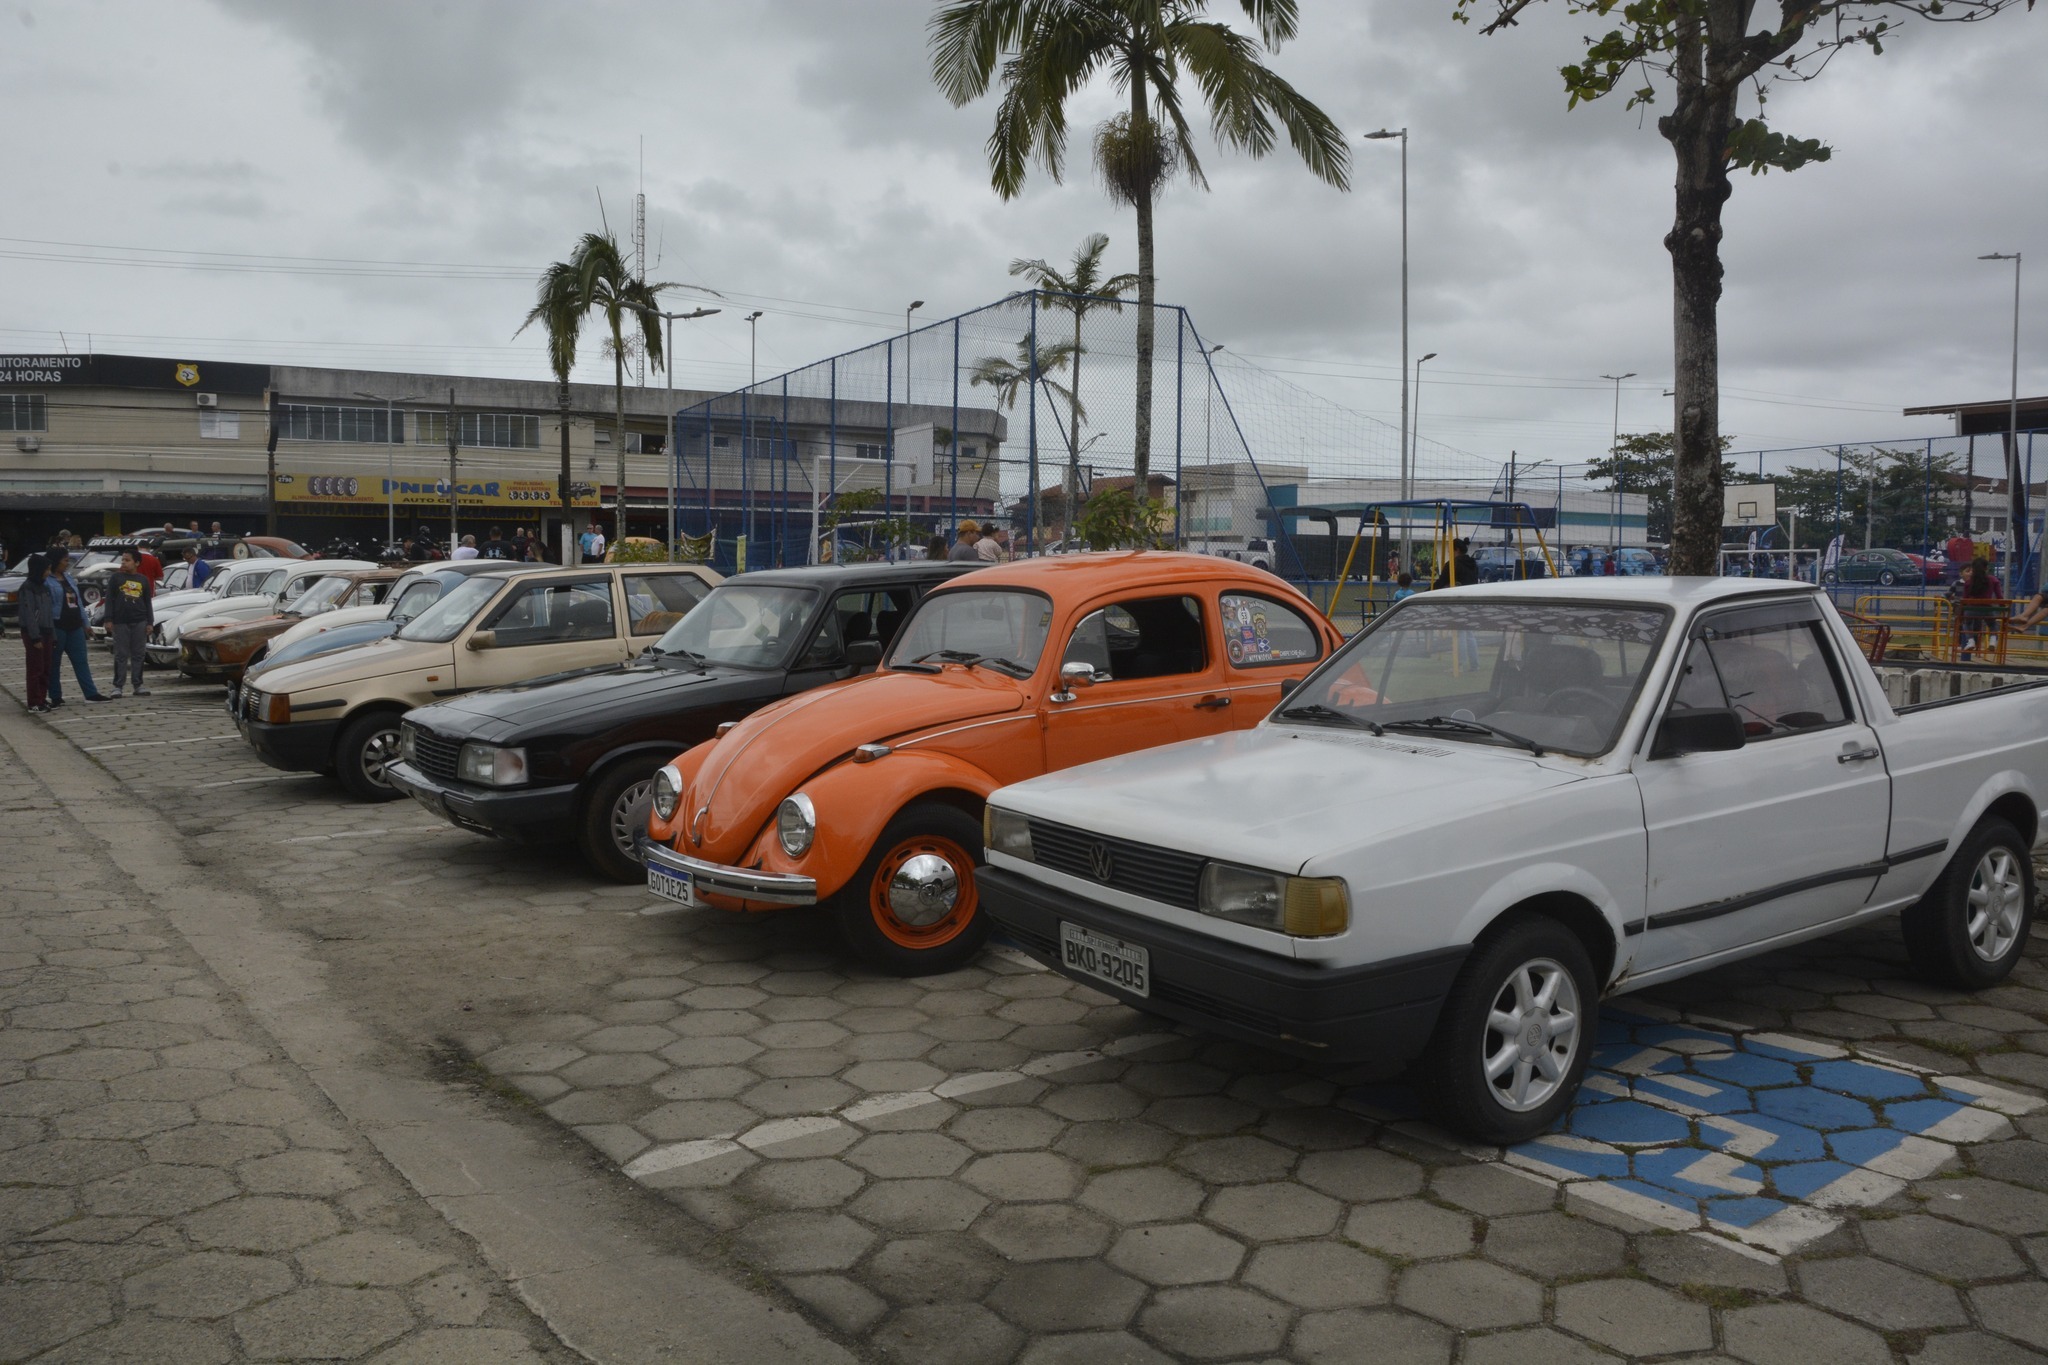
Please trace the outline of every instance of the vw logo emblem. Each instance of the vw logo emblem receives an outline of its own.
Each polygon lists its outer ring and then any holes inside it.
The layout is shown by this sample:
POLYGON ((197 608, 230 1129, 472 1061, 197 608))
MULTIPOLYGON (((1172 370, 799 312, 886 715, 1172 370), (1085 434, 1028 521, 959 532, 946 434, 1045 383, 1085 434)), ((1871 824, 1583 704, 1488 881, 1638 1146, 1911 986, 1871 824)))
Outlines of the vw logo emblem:
POLYGON ((1113 876, 1114 864, 1110 848, 1105 844, 1098 842, 1091 844, 1089 853, 1091 870, 1096 880, 1106 882, 1113 876))

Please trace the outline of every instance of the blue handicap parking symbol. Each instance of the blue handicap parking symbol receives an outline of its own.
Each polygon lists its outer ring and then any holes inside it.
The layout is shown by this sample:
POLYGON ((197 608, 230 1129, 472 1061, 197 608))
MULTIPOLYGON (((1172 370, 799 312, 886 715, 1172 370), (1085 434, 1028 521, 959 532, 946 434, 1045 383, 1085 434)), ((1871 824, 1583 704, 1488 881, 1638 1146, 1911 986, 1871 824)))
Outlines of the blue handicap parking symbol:
MULTIPOLYGON (((1782 1253, 1822 1233, 1836 1222, 1824 1210, 1879 1201, 1939 1168, 1955 1153, 1953 1144, 1993 1137, 2008 1126, 2003 1114, 2026 1112, 2040 1102, 1967 1079, 1935 1076, 1848 1056, 1839 1048, 1775 1034, 1709 1027, 1625 1006, 1603 1010, 1587 1077, 1577 1100, 1549 1133, 1505 1151, 1502 1160, 1533 1174, 1578 1185, 1586 1197, 1665 1226, 1708 1228, 1782 1253)), ((1410 1109, 1393 1091, 1354 1091, 1352 1104, 1393 1117, 1410 1109)))

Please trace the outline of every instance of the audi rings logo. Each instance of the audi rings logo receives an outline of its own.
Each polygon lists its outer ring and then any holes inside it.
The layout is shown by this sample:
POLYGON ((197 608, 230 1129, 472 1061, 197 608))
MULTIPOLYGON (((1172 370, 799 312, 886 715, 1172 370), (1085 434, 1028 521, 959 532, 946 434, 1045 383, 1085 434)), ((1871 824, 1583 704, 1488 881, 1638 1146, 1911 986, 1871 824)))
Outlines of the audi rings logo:
POLYGON ((359 495, 360 481, 356 477, 342 476, 312 476, 306 481, 309 495, 316 498, 353 498, 359 495))
POLYGON ((1089 850, 1090 866, 1096 880, 1107 883, 1114 874, 1114 863, 1112 853, 1109 847, 1101 842, 1091 843, 1089 850))

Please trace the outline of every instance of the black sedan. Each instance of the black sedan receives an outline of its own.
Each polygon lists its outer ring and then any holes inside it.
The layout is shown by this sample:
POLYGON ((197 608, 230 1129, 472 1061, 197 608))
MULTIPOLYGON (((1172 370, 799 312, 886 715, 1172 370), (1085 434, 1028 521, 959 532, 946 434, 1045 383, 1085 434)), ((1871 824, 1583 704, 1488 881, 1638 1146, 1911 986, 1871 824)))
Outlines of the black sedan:
POLYGON ((771 701, 874 669, 895 631, 924 593, 975 565, 940 562, 835 566, 753 572, 721 584, 639 658, 625 665, 477 692, 409 711, 401 731, 402 760, 387 770, 394 784, 432 812, 475 832, 532 840, 572 837, 598 872, 625 883, 644 876, 638 857, 652 779, 662 764, 771 701))

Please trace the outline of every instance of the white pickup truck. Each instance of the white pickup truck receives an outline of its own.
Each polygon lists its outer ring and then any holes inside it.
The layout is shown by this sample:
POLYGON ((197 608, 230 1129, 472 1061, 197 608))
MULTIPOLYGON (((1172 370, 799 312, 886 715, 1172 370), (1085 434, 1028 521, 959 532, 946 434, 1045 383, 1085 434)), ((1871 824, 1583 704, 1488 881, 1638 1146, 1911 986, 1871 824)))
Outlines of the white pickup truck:
POLYGON ((981 902, 998 927, 1051 967, 1155 1013, 1286 1051, 1410 1068, 1448 1126, 1483 1141, 1521 1141, 1547 1128, 1569 1102, 1588 1064, 1600 999, 1897 912, 1914 967, 1941 984, 1978 989, 2002 980, 2019 958, 2033 918, 2032 848, 2048 783, 2048 680, 1895 710, 1827 599, 1810 587, 1739 579, 1619 578, 1504 584, 1419 594, 1384 615, 1314 672, 1257 728, 1077 767, 996 791, 986 806, 981 902))

